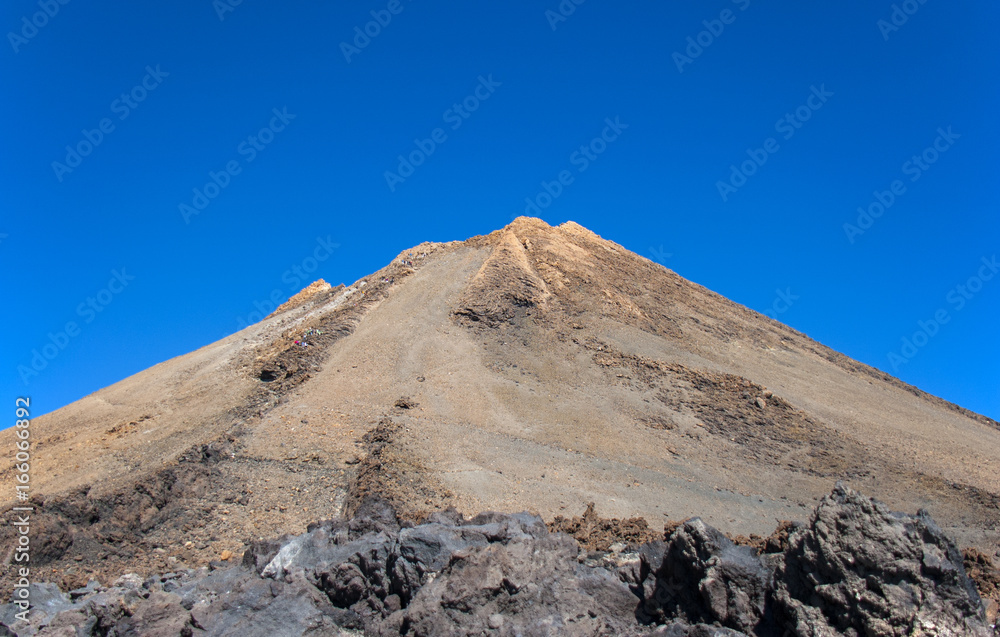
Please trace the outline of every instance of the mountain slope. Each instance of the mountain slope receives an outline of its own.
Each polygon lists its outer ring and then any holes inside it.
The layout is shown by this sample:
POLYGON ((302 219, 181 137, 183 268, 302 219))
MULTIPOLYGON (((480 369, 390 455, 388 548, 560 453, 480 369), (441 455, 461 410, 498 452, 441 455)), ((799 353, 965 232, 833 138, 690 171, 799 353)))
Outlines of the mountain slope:
MULTIPOLYGON (((385 497, 414 519, 451 505, 470 515, 484 509, 536 511, 545 518, 580 512, 591 501, 602 516, 645 517, 652 527, 696 514, 726 532, 768 534, 778 520, 803 518, 838 479, 903 511, 924 508, 960 543, 992 553, 998 549, 1000 428, 994 421, 938 399, 824 347, 798 332, 740 306, 570 222, 554 228, 537 219, 520 218, 504 229, 462 242, 419 245, 351 287, 316 285, 262 322, 198 351, 167 361, 34 421, 37 561, 64 574, 68 583, 130 570, 161 571, 216 559, 226 550, 238 555, 251 539, 303 531, 308 521, 352 511, 367 496, 385 497)), ((13 494, 11 459, 0 460, 0 490, 13 494)), ((0 537, 9 552, 13 536, 0 537)))

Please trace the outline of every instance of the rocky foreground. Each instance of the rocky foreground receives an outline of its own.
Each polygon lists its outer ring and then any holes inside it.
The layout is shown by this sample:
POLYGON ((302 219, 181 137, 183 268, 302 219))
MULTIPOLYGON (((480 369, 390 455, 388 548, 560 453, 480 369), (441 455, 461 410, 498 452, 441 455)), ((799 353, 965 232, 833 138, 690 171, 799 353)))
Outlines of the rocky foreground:
POLYGON ((65 595, 52 584, 33 584, 31 625, 15 620, 19 608, 12 603, 0 608, 0 635, 120 636, 233 635, 241 636, 362 635, 639 635, 700 636, 953 635, 993 637, 994 631, 973 581, 967 576, 959 550, 923 511, 914 516, 890 512, 885 506, 840 485, 818 505, 808 524, 786 528, 781 540, 755 547, 738 545, 696 517, 676 526, 664 541, 589 553, 568 535, 550 532, 539 516, 484 513, 468 520, 453 512, 435 514, 422 525, 402 526, 391 509, 377 500, 366 503, 354 518, 313 523, 306 534, 251 544, 240 565, 165 574, 145 579, 126 574, 107 589, 93 584, 65 595))

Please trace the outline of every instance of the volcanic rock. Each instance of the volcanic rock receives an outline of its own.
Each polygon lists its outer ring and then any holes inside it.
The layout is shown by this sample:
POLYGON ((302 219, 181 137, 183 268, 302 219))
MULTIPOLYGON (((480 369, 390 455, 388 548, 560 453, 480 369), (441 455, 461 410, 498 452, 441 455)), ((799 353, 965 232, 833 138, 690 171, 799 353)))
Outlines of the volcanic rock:
POLYGON ((364 634, 369 635, 658 635, 678 637, 962 635, 992 637, 984 607, 954 545, 923 511, 914 516, 890 512, 879 503, 840 485, 817 507, 809 523, 793 530, 784 553, 758 555, 751 547, 740 546, 697 518, 675 527, 668 538, 638 546, 638 553, 606 553, 598 561, 569 535, 550 531, 537 515, 485 513, 469 519, 449 510, 418 526, 402 525, 385 503, 365 502, 356 518, 318 522, 306 534, 251 546, 240 565, 209 572, 206 568, 145 579, 125 578, 108 589, 96 586, 71 598, 49 584, 34 585, 31 625, 15 621, 16 605, 0 607, 0 630, 21 635, 201 635, 255 637, 364 634))

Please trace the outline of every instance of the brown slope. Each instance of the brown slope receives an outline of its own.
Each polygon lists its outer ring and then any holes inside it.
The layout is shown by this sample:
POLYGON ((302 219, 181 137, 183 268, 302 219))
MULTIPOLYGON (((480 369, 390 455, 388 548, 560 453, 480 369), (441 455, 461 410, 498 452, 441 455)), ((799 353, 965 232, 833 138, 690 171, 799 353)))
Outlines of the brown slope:
MULTIPOLYGON (((546 518, 579 512, 592 500, 603 516, 647 518, 652 526, 696 514, 728 532, 767 535, 778 519, 800 518, 840 478, 903 511, 925 507, 960 541, 992 553, 998 549, 996 458, 1000 457, 1000 434, 995 423, 906 386, 570 223, 554 228, 536 219, 520 218, 505 229, 460 243, 423 244, 351 288, 324 291, 225 340, 141 373, 35 422, 37 490, 47 498, 42 539, 50 539, 49 568, 70 569, 69 578, 133 568, 161 570, 214 557, 252 538, 302 530, 306 521, 352 508, 366 494, 389 496, 412 515, 453 504, 468 513, 483 509, 536 510, 546 518), (291 344, 310 329, 320 330, 306 349, 291 344), (87 460, 77 470, 72 459, 82 452, 87 460), (86 483, 94 486, 88 493, 70 491, 86 483)), ((0 464, 3 493, 11 493, 9 468, 0 464)))

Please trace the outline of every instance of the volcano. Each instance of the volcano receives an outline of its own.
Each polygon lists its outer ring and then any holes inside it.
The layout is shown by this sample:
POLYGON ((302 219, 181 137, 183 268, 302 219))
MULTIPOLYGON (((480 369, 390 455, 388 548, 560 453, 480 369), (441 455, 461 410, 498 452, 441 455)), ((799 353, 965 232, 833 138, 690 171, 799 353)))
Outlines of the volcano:
MULTIPOLYGON (((352 515, 368 500, 388 501, 401 518, 419 521, 451 508, 470 517, 481 511, 531 511, 552 524, 587 510, 635 531, 637 540, 668 522, 697 516, 725 534, 767 537, 781 520, 804 520, 838 481, 904 512, 925 509, 960 546, 993 556, 1000 547, 1000 423, 917 389, 690 281, 572 222, 554 226, 523 216, 501 230, 462 241, 417 244, 379 271, 349 285, 312 284, 257 324, 186 355, 171 359, 32 421, 33 569, 68 589, 130 573, 161 573, 231 559, 262 539, 305 532, 310 521, 352 515)), ((0 459, 0 488, 8 518, 15 501, 13 457, 0 459)), ((0 536, 9 562, 16 536, 8 525, 0 536)), ((5 449, 14 447, 13 429, 0 433, 5 449)), ((2 581, 5 595, 14 583, 11 565, 2 581)))

